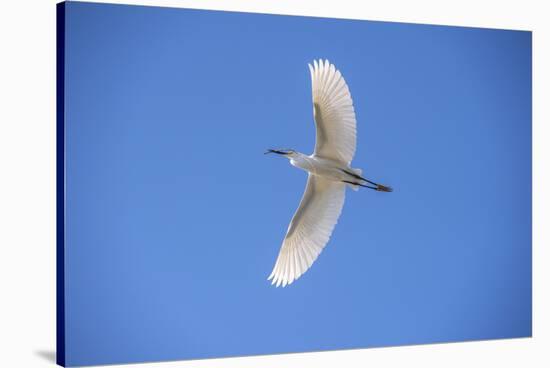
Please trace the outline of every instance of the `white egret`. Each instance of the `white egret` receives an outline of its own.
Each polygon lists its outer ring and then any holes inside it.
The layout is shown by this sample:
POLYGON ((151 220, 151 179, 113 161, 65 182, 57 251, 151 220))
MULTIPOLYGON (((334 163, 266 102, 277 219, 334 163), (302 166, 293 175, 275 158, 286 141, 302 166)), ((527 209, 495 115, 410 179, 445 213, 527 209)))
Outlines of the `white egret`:
POLYGON ((350 167, 356 148, 356 119, 351 96, 347 84, 339 71, 327 61, 315 60, 312 65, 308 64, 312 82, 313 111, 316 128, 316 141, 313 155, 308 155, 289 149, 270 149, 265 153, 275 153, 287 157, 291 164, 308 172, 307 185, 299 206, 291 221, 272 272, 268 278, 277 286, 290 284, 307 271, 326 245, 339 218, 345 200, 345 187, 350 186, 353 190, 363 187, 385 192, 392 192, 391 188, 365 179, 360 169, 350 167))

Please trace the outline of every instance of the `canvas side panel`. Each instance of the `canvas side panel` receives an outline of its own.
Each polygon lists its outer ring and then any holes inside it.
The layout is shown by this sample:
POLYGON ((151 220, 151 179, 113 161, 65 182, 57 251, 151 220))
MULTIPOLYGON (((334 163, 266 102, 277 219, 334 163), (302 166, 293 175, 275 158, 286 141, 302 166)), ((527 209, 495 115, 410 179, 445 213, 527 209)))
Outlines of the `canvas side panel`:
POLYGON ((65 2, 56 4, 56 363, 65 367, 65 264, 64 260, 65 250, 65 178, 65 112, 65 28, 65 2))

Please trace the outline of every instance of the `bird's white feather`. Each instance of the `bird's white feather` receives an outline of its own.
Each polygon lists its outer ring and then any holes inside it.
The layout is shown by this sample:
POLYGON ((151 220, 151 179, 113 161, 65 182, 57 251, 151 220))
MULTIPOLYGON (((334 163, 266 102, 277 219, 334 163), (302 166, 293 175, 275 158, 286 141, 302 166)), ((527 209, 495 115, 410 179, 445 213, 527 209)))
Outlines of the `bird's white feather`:
POLYGON ((339 218, 345 199, 345 184, 309 174, 305 192, 298 208, 289 226, 273 270, 268 279, 278 286, 282 285, 283 287, 297 279, 311 266, 326 245, 339 218))
POLYGON ((316 126, 316 143, 314 153, 317 156, 338 161, 350 165, 356 150, 356 118, 350 91, 340 72, 326 60, 315 60, 312 65, 308 64, 310 71, 312 83, 312 91, 314 118, 316 126))

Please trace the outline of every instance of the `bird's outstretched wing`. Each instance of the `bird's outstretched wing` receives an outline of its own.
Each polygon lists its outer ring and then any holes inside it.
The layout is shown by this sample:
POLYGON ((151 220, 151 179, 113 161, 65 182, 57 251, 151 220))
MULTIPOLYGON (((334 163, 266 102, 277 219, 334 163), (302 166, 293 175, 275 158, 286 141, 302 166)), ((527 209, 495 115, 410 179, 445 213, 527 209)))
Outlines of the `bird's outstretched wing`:
POLYGON ((268 280, 272 280, 272 284, 285 286, 297 279, 311 266, 326 245, 339 218, 345 199, 345 184, 309 174, 306 189, 299 206, 289 226, 273 270, 268 280))
POLYGON ((348 87, 340 72, 326 60, 315 60, 312 65, 308 64, 311 74, 314 117, 316 126, 316 143, 314 153, 317 156, 335 160, 349 165, 355 153, 356 147, 356 119, 351 95, 348 87))

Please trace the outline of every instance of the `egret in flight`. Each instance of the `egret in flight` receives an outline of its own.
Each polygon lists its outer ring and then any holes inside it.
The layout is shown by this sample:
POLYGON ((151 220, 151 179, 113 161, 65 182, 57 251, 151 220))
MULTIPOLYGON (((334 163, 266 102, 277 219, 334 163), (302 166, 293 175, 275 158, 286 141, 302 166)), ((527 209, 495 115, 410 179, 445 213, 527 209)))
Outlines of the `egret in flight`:
POLYGON ((340 72, 327 60, 315 60, 312 65, 308 64, 311 76, 312 87, 313 112, 316 128, 316 141, 313 154, 308 155, 289 149, 270 149, 265 153, 273 153, 281 155, 289 159, 292 165, 308 172, 306 188, 300 203, 290 223, 272 272, 268 279, 278 286, 285 286, 292 283, 311 267, 327 243, 339 218, 345 200, 345 187, 349 186, 354 190, 363 187, 383 192, 392 192, 391 188, 366 179, 362 175, 362 170, 350 167, 356 148, 356 119, 352 100, 349 89, 340 72))

